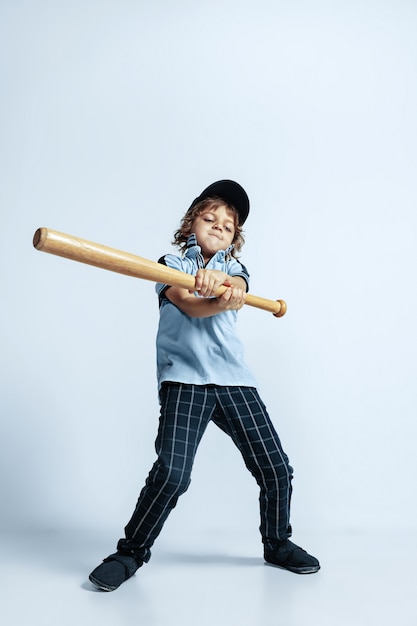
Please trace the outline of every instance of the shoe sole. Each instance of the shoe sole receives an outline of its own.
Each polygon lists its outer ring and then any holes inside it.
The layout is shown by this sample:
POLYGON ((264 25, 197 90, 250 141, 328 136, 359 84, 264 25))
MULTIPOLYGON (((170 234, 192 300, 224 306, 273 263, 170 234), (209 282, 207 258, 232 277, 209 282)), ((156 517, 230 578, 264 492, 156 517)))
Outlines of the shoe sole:
POLYGON ((90 574, 89 579, 98 589, 99 589, 103 591, 109 592, 113 591, 119 587, 116 586, 112 586, 106 585, 95 578, 91 575, 90 574))
POLYGON ((312 574, 317 572, 320 570, 320 566, 313 566, 301 568, 295 568, 290 566, 286 566, 280 565, 266 561, 265 562, 266 565, 270 566, 289 571, 293 573, 300 574, 312 574))

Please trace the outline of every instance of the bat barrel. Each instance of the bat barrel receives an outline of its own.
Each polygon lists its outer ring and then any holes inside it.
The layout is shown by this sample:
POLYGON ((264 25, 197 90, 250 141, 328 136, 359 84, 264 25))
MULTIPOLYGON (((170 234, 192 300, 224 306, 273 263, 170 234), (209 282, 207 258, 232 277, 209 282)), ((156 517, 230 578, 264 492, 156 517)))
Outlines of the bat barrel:
POLYGON ((123 274, 145 278, 147 264, 146 260, 129 253, 124 252, 102 245, 49 229, 41 228, 35 232, 33 240, 34 247, 38 250, 80 262, 123 274))
POLYGON ((46 228, 40 228, 35 233, 33 240, 34 247, 38 250, 122 274, 155 282, 161 282, 190 289, 195 286, 195 277, 127 252, 122 251, 83 239, 46 228))

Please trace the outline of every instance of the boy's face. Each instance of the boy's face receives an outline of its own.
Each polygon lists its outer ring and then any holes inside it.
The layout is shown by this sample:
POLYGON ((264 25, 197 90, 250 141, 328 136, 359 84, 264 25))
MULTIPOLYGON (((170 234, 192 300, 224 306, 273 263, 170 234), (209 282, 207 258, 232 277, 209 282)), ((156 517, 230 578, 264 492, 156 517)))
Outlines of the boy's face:
POLYGON ((198 244, 201 248, 203 255, 206 261, 213 256, 217 251, 226 249, 232 244, 235 233, 235 217, 233 211, 225 205, 221 204, 214 208, 208 208, 194 219, 191 230, 196 235, 198 244))

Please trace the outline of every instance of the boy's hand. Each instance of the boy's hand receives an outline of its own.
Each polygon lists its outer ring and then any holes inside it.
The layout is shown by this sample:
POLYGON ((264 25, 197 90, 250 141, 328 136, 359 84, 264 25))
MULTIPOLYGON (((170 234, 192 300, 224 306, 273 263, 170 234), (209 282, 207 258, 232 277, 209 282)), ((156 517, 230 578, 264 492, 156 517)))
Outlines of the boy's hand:
POLYGON ((189 290, 178 287, 169 287, 166 292, 166 297, 184 313, 194 318, 206 318, 228 310, 237 310, 241 309, 245 302, 247 285, 245 280, 240 276, 231 277, 225 273, 218 270, 208 270, 200 269, 195 276, 195 284, 194 289, 189 290), (221 286, 225 286, 226 290, 219 296, 214 295, 221 286), (202 297, 198 298, 194 297, 195 291, 202 297))
POLYGON ((200 296, 208 298, 214 296, 221 285, 230 285, 227 274, 218 270, 211 270, 199 269, 195 277, 195 289, 190 291, 192 294, 195 290, 200 296))
POLYGON ((246 296, 246 292, 240 287, 233 285, 228 288, 222 295, 217 298, 217 302, 220 309, 225 311, 228 310, 240 310, 244 305, 246 296))

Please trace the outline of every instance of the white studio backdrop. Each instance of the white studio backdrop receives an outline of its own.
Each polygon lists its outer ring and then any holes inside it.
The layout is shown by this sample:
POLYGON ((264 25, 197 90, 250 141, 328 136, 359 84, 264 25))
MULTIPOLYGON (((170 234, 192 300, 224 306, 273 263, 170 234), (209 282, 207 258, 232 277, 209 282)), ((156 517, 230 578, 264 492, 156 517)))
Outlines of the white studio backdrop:
MULTIPOLYGON (((251 293, 288 302, 288 313, 283 319, 247 307, 240 313, 239 330, 262 394, 295 470, 292 524, 298 529, 415 528, 416 505, 414 496, 416 421, 416 139, 417 4, 410 0, 289 1, 185 0, 151 2, 121 0, 23 1, 2 0, 0 4, 1 92, 1 379, 0 495, 2 528, 112 528, 118 533, 128 519, 154 457, 153 445, 158 419, 154 342, 158 313, 154 285, 34 251, 32 233, 41 225, 154 259, 173 249, 169 243, 184 211, 203 188, 218 178, 236 179, 247 189, 252 205, 242 257, 252 276, 251 293)), ((192 485, 167 524, 167 532, 237 528, 258 532, 257 488, 230 441, 213 427, 208 430, 197 458, 192 485)))

